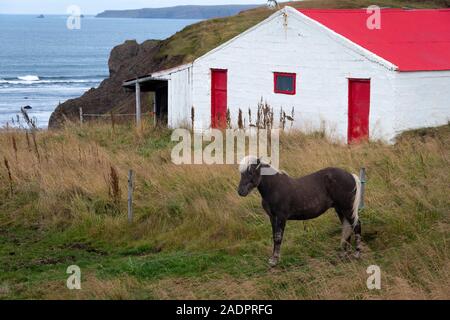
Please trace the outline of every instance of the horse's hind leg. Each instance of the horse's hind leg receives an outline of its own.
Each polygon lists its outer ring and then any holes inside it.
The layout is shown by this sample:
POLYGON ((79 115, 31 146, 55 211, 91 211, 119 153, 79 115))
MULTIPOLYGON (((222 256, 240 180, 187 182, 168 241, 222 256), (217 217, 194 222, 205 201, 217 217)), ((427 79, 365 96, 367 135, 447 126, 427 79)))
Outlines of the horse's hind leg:
POLYGON ((341 245, 342 256, 343 254, 344 256, 349 249, 350 249, 351 245, 350 243, 353 230, 352 229, 351 223, 349 221, 345 216, 341 210, 337 209, 336 210, 337 212, 339 217, 342 224, 341 245))
POLYGON ((359 259, 361 256, 362 245, 361 230, 361 222, 358 220, 353 229, 353 230, 355 234, 356 244, 356 248, 355 257, 359 259))
POLYGON ((361 223, 359 219, 356 221, 355 222, 355 218, 351 216, 348 216, 347 218, 351 225, 354 233, 355 234, 356 246, 356 251, 354 255, 355 257, 359 259, 361 256, 362 246, 361 227, 361 223))

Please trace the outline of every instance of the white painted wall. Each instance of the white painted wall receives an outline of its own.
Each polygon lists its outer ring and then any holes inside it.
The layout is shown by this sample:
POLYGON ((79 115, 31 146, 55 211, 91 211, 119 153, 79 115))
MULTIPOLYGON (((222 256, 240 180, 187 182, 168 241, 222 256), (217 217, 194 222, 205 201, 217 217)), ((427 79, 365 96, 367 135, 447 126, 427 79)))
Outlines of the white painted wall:
POLYGON ((294 127, 307 131, 322 129, 324 123, 330 137, 346 143, 348 124, 348 78, 362 78, 371 80, 370 139, 392 142, 397 133, 408 129, 445 124, 450 116, 450 71, 440 72, 422 72, 402 73, 394 71, 395 66, 363 49, 354 45, 344 38, 327 30, 323 26, 293 10, 287 9, 287 20, 281 11, 262 23, 198 59, 188 68, 182 68, 176 71, 170 71, 165 75, 169 80, 169 126, 176 127, 190 121, 191 106, 195 106, 195 129, 208 129, 211 124, 211 69, 228 69, 228 107, 231 113, 233 126, 237 126, 238 109, 241 109, 248 125, 248 108, 252 110, 253 118, 256 113, 257 103, 263 98, 274 108, 275 120, 278 125, 280 109, 284 108, 289 114, 293 106, 295 110, 295 120, 294 127), (273 72, 297 73, 297 95, 274 94, 273 72))
POLYGON ((190 67, 181 71, 174 73, 169 81, 169 126, 174 128, 190 124, 192 101, 193 68, 190 67))
POLYGON ((173 128, 182 127, 191 124, 191 109, 193 104, 192 97, 193 71, 192 65, 185 65, 180 67, 152 74, 153 78, 163 79, 168 81, 168 125, 173 128))
POLYGON ((406 130, 443 125, 447 124, 450 120, 450 71, 440 71, 438 72, 411 72, 397 73, 395 81, 396 102, 395 113, 395 126, 396 134, 406 130))
POLYGON ((295 13, 288 15, 287 26, 281 11, 278 16, 205 56, 200 58, 194 62, 193 102, 195 106, 197 115, 202 115, 202 119, 196 118, 198 127, 206 128, 210 125, 211 83, 211 68, 228 69, 228 104, 232 117, 233 125, 237 124, 238 108, 242 109, 246 117, 250 107, 255 115, 257 104, 261 97, 273 107, 277 124, 281 107, 289 112, 295 107, 295 127, 305 130, 319 130, 324 121, 330 135, 346 142, 348 117, 348 78, 372 78, 370 133, 373 139, 383 138, 388 139, 392 136, 394 122, 392 81, 395 74, 379 64, 371 61, 335 39, 313 23, 295 13), (274 93, 273 72, 288 72, 297 73, 297 94, 293 96, 274 93))

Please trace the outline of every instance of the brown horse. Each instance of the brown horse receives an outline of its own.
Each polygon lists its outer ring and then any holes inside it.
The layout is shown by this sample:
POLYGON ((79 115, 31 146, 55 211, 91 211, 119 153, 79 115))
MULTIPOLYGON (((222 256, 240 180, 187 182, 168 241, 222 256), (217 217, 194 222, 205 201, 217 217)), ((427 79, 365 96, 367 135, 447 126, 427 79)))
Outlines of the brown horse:
POLYGON ((273 254, 268 263, 273 267, 279 262, 281 245, 287 220, 309 220, 319 217, 331 208, 335 209, 343 226, 341 242, 343 253, 347 251, 353 231, 356 239, 356 250, 355 257, 359 258, 361 253, 361 223, 358 215, 359 205, 361 198, 361 182, 357 175, 351 174, 339 168, 328 168, 298 179, 291 178, 286 173, 278 171, 254 156, 247 156, 241 163, 240 167, 241 179, 238 190, 240 196, 245 197, 256 187, 262 198, 262 206, 270 218, 272 226, 274 246, 273 254))

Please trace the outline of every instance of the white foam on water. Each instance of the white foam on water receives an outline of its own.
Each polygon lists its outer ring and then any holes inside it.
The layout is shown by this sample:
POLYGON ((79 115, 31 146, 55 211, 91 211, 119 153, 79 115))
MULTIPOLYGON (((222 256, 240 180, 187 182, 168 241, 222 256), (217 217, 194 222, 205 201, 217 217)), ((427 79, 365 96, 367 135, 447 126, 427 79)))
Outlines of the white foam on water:
POLYGON ((38 81, 41 79, 38 76, 34 75, 28 75, 24 76, 19 76, 18 79, 20 80, 32 82, 33 81, 38 81))
POLYGON ((100 83, 104 78, 100 79, 82 79, 84 80, 76 79, 66 79, 44 80, 32 80, 34 81, 26 80, 8 80, 0 79, 0 84, 21 85, 26 85, 47 84, 73 84, 94 83, 100 83))

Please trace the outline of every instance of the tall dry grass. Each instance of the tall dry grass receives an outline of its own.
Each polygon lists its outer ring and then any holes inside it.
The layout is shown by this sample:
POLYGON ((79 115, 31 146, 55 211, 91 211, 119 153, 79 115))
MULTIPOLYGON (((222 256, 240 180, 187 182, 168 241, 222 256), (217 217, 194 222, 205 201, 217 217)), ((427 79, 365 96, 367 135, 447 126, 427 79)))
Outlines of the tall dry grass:
MULTIPOLYGON (((31 147, 27 132, 10 129, 0 132, 0 155, 9 165, 0 167, 0 226, 31 226, 46 233, 70 231, 93 241, 106 242, 118 247, 138 247, 146 243, 164 253, 178 252, 208 254, 220 251, 234 258, 244 254, 260 268, 270 252, 270 228, 257 195, 242 200, 236 193, 239 176, 236 166, 174 166, 170 159, 171 146, 169 130, 144 124, 142 131, 136 131, 132 125, 122 124, 109 125, 92 123, 83 126, 69 125, 62 131, 35 131, 31 147), (127 172, 132 168, 136 176, 134 199, 135 222, 129 226, 126 213, 127 172)), ((121 284, 117 294, 129 298, 137 288, 151 290, 156 297, 171 298, 449 298, 449 271, 448 230, 450 201, 448 196, 450 179, 449 162, 450 126, 404 134, 394 147, 375 142, 350 147, 327 141, 321 133, 306 135, 294 131, 281 135, 281 168, 293 176, 299 176, 330 166, 337 166, 357 173, 362 166, 366 167, 368 176, 366 208, 362 213, 364 244, 364 263, 352 262, 341 264, 336 257, 340 228, 337 219, 332 212, 314 221, 288 223, 283 249, 284 271, 260 272, 248 277, 236 273, 230 264, 230 270, 208 279, 171 277, 143 283, 125 279, 126 287, 121 284), (379 293, 369 292, 365 287, 367 263, 381 264, 385 291, 379 293), (221 290, 215 287, 221 282, 240 290, 221 290)), ((120 278, 107 284, 121 283, 120 278)), ((100 280, 91 276, 94 285, 100 280)))

